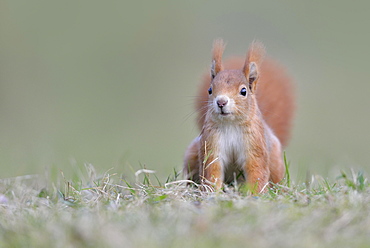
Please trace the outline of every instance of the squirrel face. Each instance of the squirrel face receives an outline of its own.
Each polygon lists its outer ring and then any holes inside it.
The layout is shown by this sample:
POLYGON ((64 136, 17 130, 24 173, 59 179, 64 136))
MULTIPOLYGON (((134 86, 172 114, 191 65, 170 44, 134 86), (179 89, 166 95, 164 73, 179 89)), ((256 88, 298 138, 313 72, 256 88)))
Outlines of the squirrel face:
POLYGON ((213 58, 211 68, 211 77, 212 79, 209 91, 209 98, 206 119, 211 120, 215 123, 222 123, 225 121, 248 121, 249 117, 248 114, 250 109, 256 107, 256 100, 255 95, 257 82, 259 77, 259 73, 258 68, 261 63, 264 53, 263 45, 257 42, 253 43, 248 52, 243 68, 240 70, 224 70, 222 63, 222 56, 224 48, 224 44, 222 40, 216 40, 214 44, 213 53, 213 58))
POLYGON ((245 120, 247 117, 247 112, 250 99, 253 95, 247 85, 247 81, 244 73, 240 70, 225 70, 218 73, 213 79, 210 87, 208 91, 209 95, 209 102, 208 111, 214 121, 236 121, 245 120))

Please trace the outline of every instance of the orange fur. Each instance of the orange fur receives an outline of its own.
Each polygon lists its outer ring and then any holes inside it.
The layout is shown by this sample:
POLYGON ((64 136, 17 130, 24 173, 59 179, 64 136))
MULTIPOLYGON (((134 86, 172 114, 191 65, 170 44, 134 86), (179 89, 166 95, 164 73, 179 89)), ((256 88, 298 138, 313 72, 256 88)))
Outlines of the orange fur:
POLYGON ((203 83, 200 88, 200 96, 196 106, 199 111, 198 124, 202 130, 200 136, 195 139, 188 148, 185 157, 183 170, 186 177, 203 184, 211 185, 217 190, 221 189, 224 182, 228 183, 233 181, 236 174, 242 171, 247 182, 252 188, 256 187, 256 192, 264 192, 270 181, 274 183, 280 182, 283 178, 285 170, 282 158, 282 145, 285 146, 288 142, 294 110, 294 98, 292 82, 281 65, 269 58, 265 58, 265 50, 262 44, 254 41, 250 47, 245 61, 239 58, 230 59, 222 65, 222 56, 225 44, 220 39, 214 42, 211 74, 204 77, 203 83), (211 94, 207 93, 208 88, 212 89, 211 94))

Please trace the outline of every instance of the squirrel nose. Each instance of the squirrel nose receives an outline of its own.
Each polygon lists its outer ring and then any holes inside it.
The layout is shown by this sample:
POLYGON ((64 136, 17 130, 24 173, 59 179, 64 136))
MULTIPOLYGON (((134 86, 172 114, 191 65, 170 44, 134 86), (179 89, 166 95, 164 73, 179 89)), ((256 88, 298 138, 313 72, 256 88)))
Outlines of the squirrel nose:
POLYGON ((226 99, 218 99, 217 102, 217 104, 219 108, 223 108, 228 102, 228 100, 226 99))

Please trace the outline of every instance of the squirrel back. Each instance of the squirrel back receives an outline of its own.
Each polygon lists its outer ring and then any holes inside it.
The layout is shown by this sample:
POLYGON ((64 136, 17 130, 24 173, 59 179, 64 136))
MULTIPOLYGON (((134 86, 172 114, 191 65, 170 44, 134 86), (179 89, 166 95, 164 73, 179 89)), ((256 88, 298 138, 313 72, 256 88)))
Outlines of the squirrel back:
MULTIPOLYGON (((280 64, 274 60, 266 56, 261 64, 259 81, 256 92, 257 103, 262 114, 264 120, 277 136, 283 147, 287 145, 290 137, 295 107, 295 98, 292 80, 288 75, 285 68, 280 64)), ((204 123, 207 110, 208 90, 211 80, 211 76, 209 72, 203 76, 202 84, 199 88, 198 96, 196 103, 196 108, 198 111, 197 123, 201 131, 204 123)), ((245 62, 245 59, 237 57, 233 57, 223 62, 223 69, 238 69, 242 68, 245 62)))

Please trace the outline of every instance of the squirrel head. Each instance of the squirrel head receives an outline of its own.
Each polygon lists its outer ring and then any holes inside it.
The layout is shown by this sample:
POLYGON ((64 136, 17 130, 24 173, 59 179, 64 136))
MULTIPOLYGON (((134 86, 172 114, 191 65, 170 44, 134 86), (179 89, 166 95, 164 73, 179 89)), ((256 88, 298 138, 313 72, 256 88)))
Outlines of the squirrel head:
POLYGON ((215 117, 219 119, 226 120, 244 119, 251 102, 255 100, 255 94, 259 76, 259 69, 266 51, 260 42, 253 42, 248 51, 244 66, 239 70, 223 70, 222 57, 225 46, 224 42, 220 39, 214 42, 213 49, 213 56, 211 68, 211 84, 208 91, 209 95, 209 112, 215 117))

